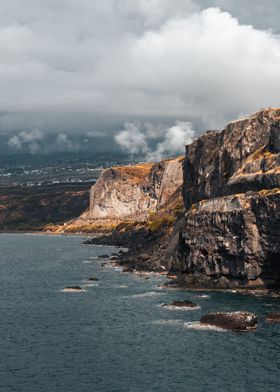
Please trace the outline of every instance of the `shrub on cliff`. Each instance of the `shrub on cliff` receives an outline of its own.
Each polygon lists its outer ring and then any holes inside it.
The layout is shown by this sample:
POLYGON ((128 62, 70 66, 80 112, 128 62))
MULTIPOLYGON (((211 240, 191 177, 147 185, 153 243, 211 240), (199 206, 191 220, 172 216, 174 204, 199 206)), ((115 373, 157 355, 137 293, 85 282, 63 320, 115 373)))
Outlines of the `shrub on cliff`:
POLYGON ((158 215, 154 213, 151 213, 149 217, 148 226, 148 230, 151 234, 152 233, 163 230, 165 228, 167 228, 171 226, 175 223, 176 219, 176 217, 170 214, 166 213, 162 215, 158 215))

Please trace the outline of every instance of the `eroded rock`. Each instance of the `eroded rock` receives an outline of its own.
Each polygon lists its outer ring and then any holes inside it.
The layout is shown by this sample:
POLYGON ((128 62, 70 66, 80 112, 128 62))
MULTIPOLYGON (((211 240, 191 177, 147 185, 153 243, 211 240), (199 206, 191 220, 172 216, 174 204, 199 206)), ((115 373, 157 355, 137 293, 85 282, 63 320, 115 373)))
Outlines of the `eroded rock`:
POLYGON ((239 331, 247 331, 252 330, 257 328, 257 317, 253 313, 240 311, 238 312, 220 312, 210 313, 206 315, 201 318, 200 323, 204 325, 214 326, 220 328, 228 330, 239 331))

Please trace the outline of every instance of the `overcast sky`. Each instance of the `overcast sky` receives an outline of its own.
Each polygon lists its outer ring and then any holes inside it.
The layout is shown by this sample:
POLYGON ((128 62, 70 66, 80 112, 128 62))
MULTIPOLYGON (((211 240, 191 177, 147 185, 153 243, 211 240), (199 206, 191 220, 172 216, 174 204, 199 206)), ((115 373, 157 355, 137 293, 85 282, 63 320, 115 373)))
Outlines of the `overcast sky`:
POLYGON ((150 139, 163 137, 163 144, 171 129, 183 129, 187 138, 203 129, 222 127, 226 121, 257 110, 263 107, 280 106, 280 7, 279 0, 59 0, 0 0, 0 131, 2 135, 2 149, 6 138, 8 147, 12 152, 27 148, 32 152, 40 152, 48 134, 54 134, 54 146, 44 147, 45 151, 58 147, 74 151, 91 141, 109 135, 115 136, 131 130, 144 136, 144 149, 150 139))

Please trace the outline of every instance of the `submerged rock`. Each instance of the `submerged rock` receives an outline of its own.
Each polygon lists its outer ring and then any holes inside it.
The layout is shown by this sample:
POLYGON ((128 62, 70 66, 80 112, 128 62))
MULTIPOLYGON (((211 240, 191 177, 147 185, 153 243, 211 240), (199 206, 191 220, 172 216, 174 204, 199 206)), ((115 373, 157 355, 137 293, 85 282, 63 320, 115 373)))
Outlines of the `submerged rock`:
POLYGON ((228 330, 239 331, 246 331, 256 329, 257 325, 257 317, 253 313, 241 311, 236 312, 220 312, 210 313, 206 315, 201 318, 200 323, 204 325, 214 326, 220 328, 228 330))
POLYGON ((266 319, 267 321, 272 322, 280 323, 280 313, 278 312, 273 312, 275 313, 271 313, 267 314, 266 319))
POLYGON ((164 304, 163 307, 172 307, 189 308, 197 308, 198 306, 197 304, 187 300, 183 301, 175 301, 170 304, 164 304))
POLYGON ((84 290, 79 286, 67 286, 69 287, 65 287, 63 291, 66 292, 79 292, 84 290))
POLYGON ((89 279, 88 277, 88 281, 95 282, 95 281, 99 281, 99 279, 94 277, 90 277, 89 279))

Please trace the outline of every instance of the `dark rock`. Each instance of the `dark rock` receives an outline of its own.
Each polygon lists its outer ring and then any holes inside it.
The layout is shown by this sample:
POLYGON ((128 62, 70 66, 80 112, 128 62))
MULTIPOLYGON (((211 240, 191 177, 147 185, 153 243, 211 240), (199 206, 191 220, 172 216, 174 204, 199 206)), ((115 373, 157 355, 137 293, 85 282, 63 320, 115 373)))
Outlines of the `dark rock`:
MULTIPOLYGON (((227 194, 227 185, 229 180, 241 167, 245 163, 247 158, 265 145, 270 144, 270 149, 272 148, 277 150, 279 146, 279 134, 277 130, 279 126, 280 109, 267 109, 256 113, 247 118, 230 123, 222 132, 214 131, 209 132, 202 136, 192 143, 186 146, 186 155, 184 165, 184 182, 183 186, 185 206, 187 210, 195 203, 202 200, 223 196, 227 194)), ((245 192, 241 188, 241 193, 245 192)))
POLYGON ((101 259, 109 259, 110 256, 106 254, 102 254, 104 255, 99 255, 98 258, 101 259))
POLYGON ((89 279, 88 277, 88 281, 93 281, 91 282, 98 281, 99 281, 99 279, 94 277, 90 277, 89 279))
POLYGON ((187 300, 183 301, 175 301, 169 304, 164 304, 163 307, 170 306, 184 308, 182 307, 191 308, 197 308, 198 306, 197 304, 187 300))
POLYGON ((83 244, 92 244, 93 243, 91 239, 90 239, 83 241, 83 244))
POLYGON ((141 254, 138 256, 138 259, 142 261, 146 261, 149 260, 150 256, 149 254, 145 253, 141 254))
POLYGON ((130 273, 133 272, 133 269, 128 267, 127 268, 123 268, 122 272, 126 273, 130 273))
POLYGON ((257 320, 256 316, 252 313, 239 311, 240 312, 222 312, 210 313, 204 316, 200 319, 201 324, 213 326, 224 329, 228 330, 239 331, 246 331, 256 329, 257 325, 257 320))
POLYGON ((118 260, 120 258, 117 256, 111 256, 109 259, 109 260, 114 261, 118 260))
POLYGON ((231 289, 237 282, 237 286, 254 288, 267 287, 271 288, 280 286, 280 243, 279 239, 280 225, 280 109, 267 109, 259 112, 248 118, 231 123, 221 132, 209 132, 186 147, 186 157, 184 165, 184 200, 187 211, 174 233, 170 243, 175 240, 169 255, 172 271, 187 273, 186 283, 190 286, 231 289))
POLYGON ((267 314, 266 319, 267 321, 272 322, 280 323, 280 313, 278 312, 274 312, 276 313, 271 313, 267 314))
POLYGON ((82 291, 82 288, 79 286, 68 286, 64 288, 64 291, 74 292, 75 291, 82 291))

